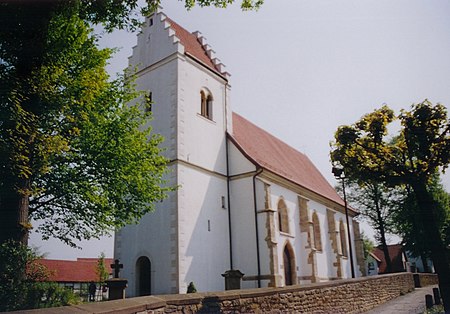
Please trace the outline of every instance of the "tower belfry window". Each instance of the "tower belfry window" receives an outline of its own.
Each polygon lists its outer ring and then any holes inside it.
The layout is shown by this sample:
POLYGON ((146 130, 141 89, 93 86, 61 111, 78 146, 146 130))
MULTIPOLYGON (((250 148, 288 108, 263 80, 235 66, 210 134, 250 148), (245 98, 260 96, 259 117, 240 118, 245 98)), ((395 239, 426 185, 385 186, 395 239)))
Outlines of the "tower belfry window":
POLYGON ((212 115, 212 110, 213 100, 212 95, 208 92, 204 90, 202 90, 200 91, 201 101, 201 107, 200 112, 201 116, 202 116, 208 119, 212 120, 213 116, 212 115))

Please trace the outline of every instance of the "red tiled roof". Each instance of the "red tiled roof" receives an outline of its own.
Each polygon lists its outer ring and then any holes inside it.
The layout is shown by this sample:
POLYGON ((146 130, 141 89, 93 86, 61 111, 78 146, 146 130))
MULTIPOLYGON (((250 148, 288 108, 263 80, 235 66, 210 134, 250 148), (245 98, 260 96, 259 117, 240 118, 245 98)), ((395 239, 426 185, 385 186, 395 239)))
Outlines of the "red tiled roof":
MULTIPOLYGON (((49 281, 62 282, 83 282, 98 281, 98 276, 96 272, 96 269, 98 258, 79 258, 75 261, 71 260, 59 260, 41 259, 37 262, 47 267, 52 273, 49 281)), ((113 273, 110 266, 113 262, 113 259, 109 258, 105 258, 105 263, 106 269, 109 273, 113 273)))
MULTIPOLYGON (((388 251, 392 266, 392 272, 401 272, 405 271, 405 269, 402 258, 403 256, 403 246, 400 244, 393 245, 388 245, 388 251)), ((379 246, 373 249, 373 254, 380 259, 379 270, 380 275, 387 272, 387 266, 385 256, 381 246, 379 246)))
POLYGON ((171 24, 171 28, 175 31, 176 37, 180 40, 181 44, 185 47, 185 53, 198 60, 218 74, 221 74, 216 67, 208 55, 200 42, 198 41, 197 36, 191 33, 172 20, 166 16, 167 21, 171 24))
POLYGON ((379 263, 381 263, 381 261, 376 255, 371 252, 369 252, 369 255, 373 257, 371 258, 373 258, 379 263))
POLYGON ((259 166, 291 181, 292 182, 343 206, 344 202, 334 189, 317 169, 306 155, 298 151, 272 135, 266 131, 253 124, 238 114, 233 113, 233 131, 232 138, 244 154, 259 166))

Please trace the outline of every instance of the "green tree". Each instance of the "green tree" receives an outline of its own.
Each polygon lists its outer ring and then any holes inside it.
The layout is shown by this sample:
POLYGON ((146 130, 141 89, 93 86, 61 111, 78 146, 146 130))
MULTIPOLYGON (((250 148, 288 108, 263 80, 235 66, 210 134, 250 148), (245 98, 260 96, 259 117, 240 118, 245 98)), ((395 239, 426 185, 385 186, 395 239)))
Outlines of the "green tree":
MULTIPOLYGON (((431 253, 424 232, 423 222, 419 213, 420 209, 411 188, 407 186, 404 190, 404 196, 401 202, 399 202, 394 213, 393 221, 398 234, 402 236, 405 247, 414 257, 421 257, 424 265, 426 266, 425 259, 431 257, 431 253)), ((440 181, 440 177, 436 175, 432 179, 428 187, 434 198, 437 202, 437 221, 441 236, 444 241, 444 245, 448 248, 450 244, 448 234, 448 223, 450 220, 450 196, 445 190, 440 181)))
POLYGON ((387 239, 387 233, 393 233, 394 229, 394 225, 392 219, 394 207, 398 200, 398 193, 395 189, 388 187, 382 183, 371 181, 359 181, 361 182, 347 180, 346 188, 348 188, 348 200, 354 207, 358 209, 363 217, 375 231, 375 239, 381 246, 386 262, 386 272, 392 272, 392 263, 389 254, 387 239))
POLYGON ((368 237, 363 231, 361 234, 362 242, 363 240, 363 245, 364 257, 367 258, 367 257, 373 250, 375 246, 374 242, 370 239, 368 237))
MULTIPOLYGON (((126 109, 124 104, 131 99, 130 88, 123 79, 109 83, 104 67, 112 51, 98 49, 89 24, 103 24, 108 31, 118 28, 133 29, 140 25, 141 13, 147 14, 159 6, 160 0, 147 0, 142 7, 136 0, 83 1, 79 0, 61 1, 52 0, 42 2, 34 1, 6 2, 0 3, 0 173, 0 210, 2 217, 0 228, 0 243, 10 238, 26 243, 30 224, 30 216, 53 222, 40 228, 45 237, 55 235, 70 244, 70 238, 88 238, 136 220, 153 207, 152 203, 163 198, 166 190, 159 188, 166 161, 159 157, 157 146, 161 139, 155 136, 150 137, 150 143, 146 146, 142 140, 144 136, 135 131, 146 123, 146 118, 134 108, 126 109), (137 159, 145 155, 140 165, 136 169, 137 159)), ((224 7, 233 0, 185 0, 186 8, 196 5, 224 7)), ((243 0, 240 5, 244 9, 256 8, 263 2, 259 0, 243 0)), ((145 135, 150 136, 147 128, 145 135)))
POLYGON ((442 104, 434 105, 427 101, 417 104, 413 105, 410 111, 403 110, 398 117, 401 123, 400 134, 394 138, 386 139, 388 132, 388 125, 396 118, 393 111, 386 106, 362 117, 359 121, 352 125, 339 127, 335 135, 335 141, 332 145, 331 159, 336 164, 344 169, 346 176, 361 181, 375 181, 391 186, 409 185, 419 208, 418 214, 423 223, 423 233, 426 239, 435 268, 439 278, 439 284, 446 311, 450 311, 450 266, 444 242, 440 232, 438 220, 438 203, 430 189, 430 180, 450 163, 450 122, 447 117, 447 110, 442 104))
POLYGON ((154 207, 154 203, 162 199, 171 188, 163 186, 167 160, 161 156, 158 146, 162 138, 151 133, 151 127, 145 127, 151 115, 139 110, 138 105, 128 107, 127 103, 137 96, 124 78, 109 82, 105 67, 111 51, 98 49, 88 24, 68 10, 53 17, 49 25, 41 63, 31 74, 31 78, 18 79, 13 69, 5 71, 13 82, 0 108, 3 122, 0 128, 0 149, 3 157, 0 169, 2 177, 0 200, 2 213, 6 213, 0 232, 1 241, 11 238, 26 242, 30 217, 43 221, 38 228, 44 238, 54 236, 73 246, 73 239, 87 239, 108 233, 115 228, 134 222, 154 207))
POLYGON ((107 279, 108 279, 109 275, 105 262, 105 256, 104 252, 102 252, 99 257, 97 263, 96 272, 99 280, 97 281, 101 284, 104 284, 107 279))

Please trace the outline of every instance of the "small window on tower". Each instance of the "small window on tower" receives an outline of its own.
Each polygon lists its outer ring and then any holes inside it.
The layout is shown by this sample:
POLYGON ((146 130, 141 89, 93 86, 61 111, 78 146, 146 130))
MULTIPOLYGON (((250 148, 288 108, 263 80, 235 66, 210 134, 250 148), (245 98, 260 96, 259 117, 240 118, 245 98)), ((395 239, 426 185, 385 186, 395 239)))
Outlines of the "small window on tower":
POLYGON ((153 24, 153 18, 150 18, 149 21, 149 26, 152 26, 153 24))
POLYGON ((145 111, 148 112, 152 112, 152 107, 153 101, 152 96, 152 92, 149 92, 145 97, 145 111))
POLYGON ((204 90, 202 90, 200 91, 201 101, 201 110, 200 112, 202 116, 210 120, 212 120, 213 116, 212 115, 212 110, 213 100, 212 95, 208 92, 204 90))

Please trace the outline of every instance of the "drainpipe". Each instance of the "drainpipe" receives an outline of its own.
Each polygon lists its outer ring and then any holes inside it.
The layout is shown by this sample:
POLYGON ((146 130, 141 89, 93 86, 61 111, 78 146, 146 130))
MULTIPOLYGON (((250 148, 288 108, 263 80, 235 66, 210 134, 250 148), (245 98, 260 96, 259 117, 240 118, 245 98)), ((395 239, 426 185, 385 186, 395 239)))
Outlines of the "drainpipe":
POLYGON ((225 112, 224 110, 225 116, 225 138, 226 160, 226 164, 227 186, 227 190, 228 218, 229 240, 229 246, 230 266, 230 270, 233 270, 233 263, 232 240, 232 234, 231 213, 230 190, 230 184, 229 161, 229 143, 227 134, 228 134, 227 130, 228 120, 227 111, 228 113, 227 102, 227 89, 229 85, 227 82, 225 85, 225 102, 224 100, 225 106, 224 105, 225 112))
POLYGON ((255 226, 256 237, 256 241, 257 261, 258 281, 258 288, 261 288, 261 270, 260 259, 259 240, 259 236, 257 210, 256 186, 256 177, 260 174, 261 174, 263 170, 261 167, 253 176, 253 186, 254 206, 255 226))
POLYGON ((230 184, 229 163, 229 153, 228 142, 228 138, 226 137, 225 142, 226 140, 225 146, 226 144, 226 158, 227 178, 227 189, 228 219, 229 239, 229 247, 230 265, 230 269, 233 270, 233 262, 232 241, 232 231, 231 216, 231 212, 230 191, 230 184))

